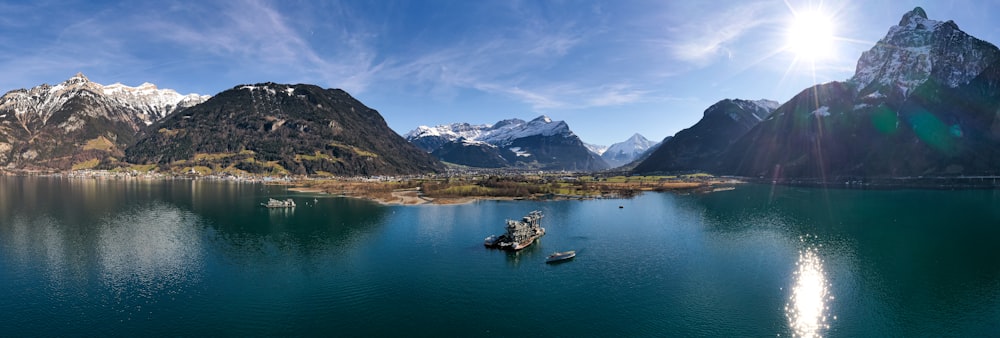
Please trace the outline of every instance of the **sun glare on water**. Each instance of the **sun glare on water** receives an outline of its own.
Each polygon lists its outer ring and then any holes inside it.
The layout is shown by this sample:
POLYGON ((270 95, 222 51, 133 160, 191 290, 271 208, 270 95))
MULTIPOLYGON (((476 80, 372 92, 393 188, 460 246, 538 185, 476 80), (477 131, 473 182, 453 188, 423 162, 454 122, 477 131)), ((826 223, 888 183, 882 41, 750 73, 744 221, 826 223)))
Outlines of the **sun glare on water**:
POLYGON ((829 306, 828 302, 833 299, 829 289, 829 283, 826 278, 822 262, 815 249, 808 249, 800 252, 796 270, 794 274, 795 279, 790 298, 784 309, 794 337, 821 337, 824 331, 829 328, 828 317, 829 306))

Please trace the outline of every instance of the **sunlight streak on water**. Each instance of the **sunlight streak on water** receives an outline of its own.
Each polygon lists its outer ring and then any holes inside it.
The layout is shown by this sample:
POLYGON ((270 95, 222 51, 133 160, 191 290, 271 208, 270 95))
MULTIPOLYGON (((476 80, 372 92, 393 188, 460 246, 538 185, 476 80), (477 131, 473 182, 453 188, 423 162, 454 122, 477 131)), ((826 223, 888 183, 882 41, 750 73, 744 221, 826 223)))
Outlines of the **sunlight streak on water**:
POLYGON ((832 297, 829 291, 830 287, 825 274, 822 260, 817 254, 815 248, 810 248, 800 251, 797 263, 797 269, 794 274, 794 283, 789 301, 785 306, 785 313, 794 336, 801 337, 822 337, 821 331, 830 328, 827 320, 829 307, 827 303, 832 297))
POLYGON ((196 280, 202 268, 201 253, 203 244, 195 226, 196 216, 184 212, 174 207, 165 205, 156 205, 122 213, 106 220, 100 229, 98 247, 103 282, 118 293, 125 294, 133 291, 137 285, 141 294, 149 295, 196 280))

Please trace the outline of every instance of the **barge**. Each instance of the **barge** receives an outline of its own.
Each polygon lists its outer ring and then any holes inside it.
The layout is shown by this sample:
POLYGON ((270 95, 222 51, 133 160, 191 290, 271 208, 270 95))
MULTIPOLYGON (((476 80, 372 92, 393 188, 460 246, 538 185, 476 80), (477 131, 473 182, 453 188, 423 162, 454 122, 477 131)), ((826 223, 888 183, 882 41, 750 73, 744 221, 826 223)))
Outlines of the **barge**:
POLYGON ((484 241, 484 246, 491 248, 497 248, 512 251, 517 251, 525 248, 529 246, 538 238, 545 234, 545 229, 540 226, 540 221, 543 216, 541 211, 536 210, 531 212, 520 220, 506 220, 506 233, 499 235, 488 236, 484 241))

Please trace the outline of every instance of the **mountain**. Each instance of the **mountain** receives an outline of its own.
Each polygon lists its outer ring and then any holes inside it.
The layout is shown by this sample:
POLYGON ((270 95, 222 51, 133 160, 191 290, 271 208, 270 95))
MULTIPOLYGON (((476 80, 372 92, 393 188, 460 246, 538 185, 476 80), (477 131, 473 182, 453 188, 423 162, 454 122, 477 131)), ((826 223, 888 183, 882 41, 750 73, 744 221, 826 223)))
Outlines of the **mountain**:
POLYGON ((468 166, 484 168, 501 168, 509 166, 516 161, 517 155, 511 151, 488 143, 461 138, 457 141, 444 143, 430 154, 438 158, 443 161, 453 163, 460 163, 468 166))
POLYGON ((767 100, 752 101, 737 99, 725 99, 714 104, 704 111, 703 117, 693 126, 683 130, 664 142, 641 163, 632 170, 639 173, 689 171, 712 171, 718 166, 719 156, 737 140, 772 114, 779 106, 778 102, 767 100))
POLYGON ((612 167, 619 167, 627 164, 635 160, 641 155, 657 143, 647 139, 640 134, 636 133, 625 141, 613 144, 600 154, 603 159, 612 167))
POLYGON ((140 129, 171 113, 203 102, 210 97, 196 94, 182 95, 170 89, 159 89, 153 84, 145 83, 137 87, 129 87, 118 83, 106 86, 90 81, 84 74, 79 73, 65 81, 53 86, 44 84, 28 89, 13 90, 0 97, 0 165, 14 169, 63 169, 93 167, 102 164, 107 165, 121 157, 126 146, 131 143, 140 129))
POLYGON ((590 151, 595 154, 599 156, 603 154, 604 152, 608 150, 609 146, 592 144, 588 143, 584 143, 584 146, 590 151))
POLYGON ((822 84, 802 91, 736 142, 727 152, 718 172, 777 179, 806 178, 829 181, 844 177, 890 177, 913 176, 1000 175, 1000 50, 993 45, 966 34, 952 21, 942 22, 928 19, 924 10, 918 7, 903 16, 874 47, 863 53, 858 62, 855 75, 847 81, 822 84))
POLYGON ((457 123, 432 127, 422 126, 405 134, 405 138, 418 147, 428 152, 442 154, 441 148, 447 148, 448 158, 443 160, 454 163, 472 166, 484 163, 481 154, 490 152, 490 167, 501 164, 505 167, 512 167, 553 170, 595 171, 609 168, 607 163, 587 149, 583 142, 572 132, 564 121, 554 121, 546 116, 542 116, 526 122, 519 119, 502 120, 494 124, 473 125, 466 123, 457 123), (496 153, 507 163, 493 163, 496 159, 484 144, 497 148, 496 153), (474 147, 480 149, 463 151, 455 151, 459 147, 474 147), (472 157, 458 156, 460 154, 476 154, 472 157))
POLYGON ((129 162, 195 170, 207 168, 217 171, 281 174, 387 175, 430 173, 443 170, 443 165, 428 154, 415 147, 391 130, 378 112, 367 107, 340 89, 324 89, 311 85, 263 84, 241 85, 220 93, 203 103, 168 116, 145 130, 133 146, 127 149, 125 159, 129 162))
POLYGON ((667 136, 661 141, 654 144, 649 148, 640 154, 636 156, 634 160, 624 165, 615 168, 616 171, 623 172, 633 172, 636 167, 647 159, 654 153, 664 144, 673 138, 673 136, 667 136))

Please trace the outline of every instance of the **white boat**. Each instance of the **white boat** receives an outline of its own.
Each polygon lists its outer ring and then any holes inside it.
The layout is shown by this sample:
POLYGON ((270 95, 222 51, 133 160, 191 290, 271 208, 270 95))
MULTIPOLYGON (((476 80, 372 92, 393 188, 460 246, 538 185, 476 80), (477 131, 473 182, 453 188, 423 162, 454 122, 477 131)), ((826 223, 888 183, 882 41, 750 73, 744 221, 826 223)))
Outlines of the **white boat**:
POLYGON ((576 252, 571 250, 572 251, 558 252, 554 253, 550 255, 546 258, 546 263, 554 263, 563 261, 571 259, 575 257, 576 252))

